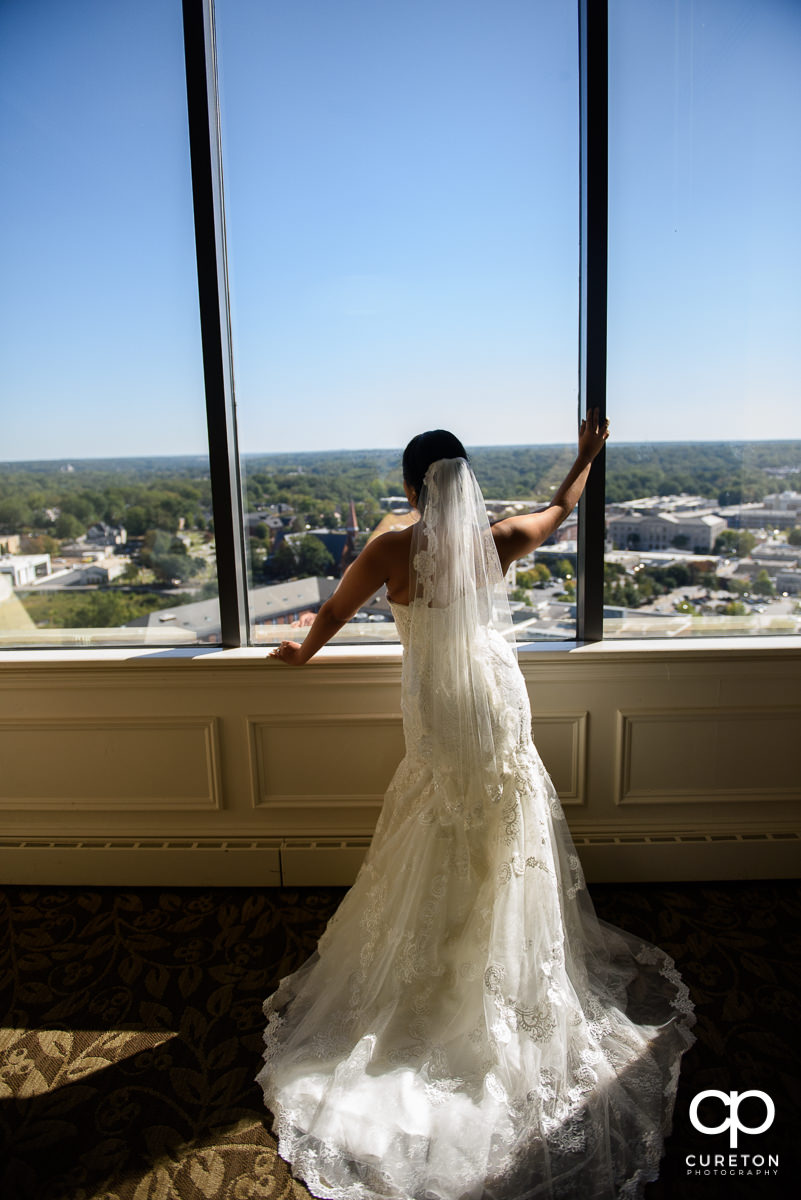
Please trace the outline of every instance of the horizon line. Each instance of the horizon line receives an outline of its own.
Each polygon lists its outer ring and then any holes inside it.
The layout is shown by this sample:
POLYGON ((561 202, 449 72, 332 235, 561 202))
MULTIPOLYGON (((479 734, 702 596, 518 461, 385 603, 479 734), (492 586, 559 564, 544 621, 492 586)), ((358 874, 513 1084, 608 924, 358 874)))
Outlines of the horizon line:
MULTIPOLYGON (((130 455, 101 454, 82 457, 68 455, 60 458, 17 458, 0 461, 0 468, 23 465, 88 463, 97 462, 131 462, 147 459, 171 460, 178 459, 199 459, 208 461, 208 452, 171 452, 149 453, 144 452, 130 455)), ((689 439, 613 441, 609 448, 634 446, 723 445, 741 446, 754 445, 788 445, 796 443, 801 447, 801 438, 751 438, 745 439, 699 438, 689 439)), ((245 460, 249 458, 338 454, 402 453, 403 448, 398 446, 372 446, 368 447, 338 447, 322 449, 288 450, 265 450, 240 452, 240 459, 245 460)), ((483 450, 515 450, 562 449, 572 447, 575 443, 570 442, 515 443, 490 443, 472 444, 466 448, 472 451, 483 450)))

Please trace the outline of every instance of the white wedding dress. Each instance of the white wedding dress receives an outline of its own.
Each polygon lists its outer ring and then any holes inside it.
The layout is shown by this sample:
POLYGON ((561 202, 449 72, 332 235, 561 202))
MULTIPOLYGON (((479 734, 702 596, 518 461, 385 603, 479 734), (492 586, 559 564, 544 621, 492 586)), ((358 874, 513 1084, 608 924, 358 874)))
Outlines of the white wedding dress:
POLYGON ((282 1156, 315 1196, 335 1200, 604 1200, 639 1197, 646 1182, 656 1178, 675 1099, 681 1055, 692 1043, 693 1005, 669 955, 596 917, 556 792, 532 742, 528 697, 504 623, 505 594, 480 495, 467 463, 460 459, 435 463, 426 478, 412 562, 413 603, 392 607, 404 649, 402 700, 406 753, 390 784, 366 861, 311 957, 268 998, 265 1064, 259 1076, 282 1156))

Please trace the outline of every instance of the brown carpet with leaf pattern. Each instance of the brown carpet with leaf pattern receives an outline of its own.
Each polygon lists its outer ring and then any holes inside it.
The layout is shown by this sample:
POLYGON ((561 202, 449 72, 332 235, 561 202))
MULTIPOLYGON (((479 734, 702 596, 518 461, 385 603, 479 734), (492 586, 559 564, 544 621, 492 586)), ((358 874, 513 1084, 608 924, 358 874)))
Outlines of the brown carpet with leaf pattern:
MULTIPOLYGON (((5 1200, 282 1200, 309 1196, 278 1157, 254 1077, 261 1063, 262 999, 308 956, 344 893, 341 889, 190 890, 62 889, 41 888, 0 889, 0 1199, 5 1200)), ((674 1123, 659 1181, 646 1188, 647 1200, 790 1196, 798 1184, 801 1089, 799 1054, 801 967, 801 884, 795 880, 699 884, 595 885, 590 889, 600 916, 660 945, 675 958, 697 1006, 697 1043, 684 1058, 674 1123), (728 1135, 702 1135, 691 1126, 687 1111, 694 1094, 707 1088, 741 1092, 754 1088, 769 1092, 777 1108, 773 1126, 762 1135, 740 1135, 738 1153, 780 1154, 779 1176, 688 1176, 686 1155, 730 1154, 728 1135)), ((743 1122, 758 1125, 764 1113, 754 1100, 743 1102, 743 1122)), ((723 1121, 725 1112, 708 1110, 706 1124, 723 1121)))

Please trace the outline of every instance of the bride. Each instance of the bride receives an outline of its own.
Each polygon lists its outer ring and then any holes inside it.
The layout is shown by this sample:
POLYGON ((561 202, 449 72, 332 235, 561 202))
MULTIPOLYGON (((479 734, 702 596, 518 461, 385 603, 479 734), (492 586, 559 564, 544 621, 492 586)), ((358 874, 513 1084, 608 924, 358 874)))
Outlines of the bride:
POLYGON ((531 740, 531 714, 514 647, 503 575, 512 562, 537 548, 574 508, 609 430, 594 411, 581 423, 576 461, 548 508, 489 525, 482 496, 460 441, 442 430, 420 434, 403 455, 404 490, 420 517, 410 528, 381 535, 368 544, 320 610, 303 644, 285 642, 273 652, 284 663, 301 666, 385 583, 403 646, 402 705, 406 753, 390 784, 366 861, 311 957, 266 1000, 265 1064, 257 1078, 274 1118, 280 1153, 315 1196, 335 1200, 605 1200, 640 1197, 645 1183, 656 1178, 675 1100, 681 1055, 692 1043, 693 1005, 672 961, 663 951, 597 919, 554 787, 531 740))

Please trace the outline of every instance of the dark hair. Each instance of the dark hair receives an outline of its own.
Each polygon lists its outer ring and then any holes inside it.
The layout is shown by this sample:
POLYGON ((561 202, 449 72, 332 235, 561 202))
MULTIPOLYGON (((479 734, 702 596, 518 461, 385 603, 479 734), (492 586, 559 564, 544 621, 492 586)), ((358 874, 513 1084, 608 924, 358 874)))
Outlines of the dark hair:
POLYGON ((404 451, 402 461, 403 479, 419 498, 426 472, 431 464, 442 459, 463 458, 467 460, 468 456, 460 440, 446 430, 432 430, 417 435, 409 442, 404 451))

